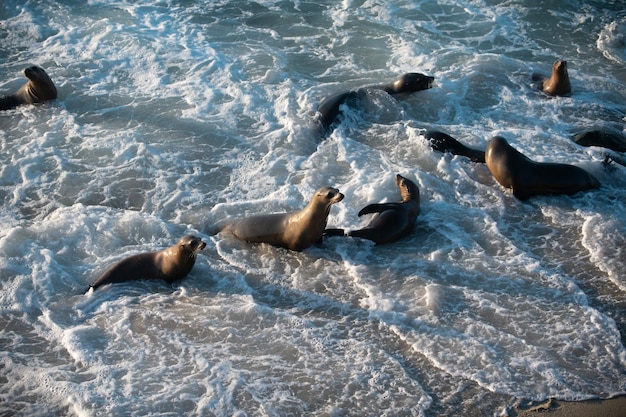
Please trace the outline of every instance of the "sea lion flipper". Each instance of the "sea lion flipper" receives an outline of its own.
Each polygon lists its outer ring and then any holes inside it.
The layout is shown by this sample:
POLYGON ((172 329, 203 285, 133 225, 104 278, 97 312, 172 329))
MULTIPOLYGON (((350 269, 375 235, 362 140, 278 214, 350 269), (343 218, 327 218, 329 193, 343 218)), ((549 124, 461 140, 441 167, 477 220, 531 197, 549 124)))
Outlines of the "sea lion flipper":
POLYGON ((485 151, 469 148, 454 138, 444 132, 427 130, 424 135, 432 149, 444 153, 450 153, 467 157, 474 162, 481 163, 485 163, 485 151))
POLYGON ((397 205, 397 203, 378 203, 374 204, 371 204, 366 206, 359 211, 358 215, 359 217, 366 214, 379 213, 383 211, 395 208, 397 205))

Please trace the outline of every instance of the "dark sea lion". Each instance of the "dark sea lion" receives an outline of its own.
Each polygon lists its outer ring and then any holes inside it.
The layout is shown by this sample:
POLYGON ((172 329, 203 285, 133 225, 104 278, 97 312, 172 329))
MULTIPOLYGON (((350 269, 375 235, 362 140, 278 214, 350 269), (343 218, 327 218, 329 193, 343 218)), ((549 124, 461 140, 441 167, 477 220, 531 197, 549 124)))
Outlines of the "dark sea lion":
POLYGON ((562 60, 556 60, 552 68, 552 73, 549 78, 539 74, 532 74, 532 80, 537 82, 536 86, 545 93, 552 96, 562 96, 567 95, 572 91, 567 69, 567 62, 562 60))
POLYGON ((569 195, 586 190, 600 188, 600 182, 592 175, 583 169, 572 165, 556 163, 542 163, 533 161, 509 145, 504 138, 496 136, 488 143, 485 155, 486 163, 490 171, 499 184, 507 188, 512 188, 514 196, 521 200, 526 200, 530 197, 536 195, 565 194, 569 195))
MULTIPOLYGON (((346 236, 358 237, 374 241, 377 244, 383 244, 393 242, 409 234, 413 229, 420 210, 420 198, 419 189, 415 183, 397 173, 395 181, 401 195, 401 201, 396 203, 380 203, 368 205, 359 211, 358 216, 375 213, 378 213, 365 228, 348 232, 346 236)), ((330 236, 344 235, 343 229, 327 229, 326 234, 330 236)))
POLYGON ((324 135, 329 133, 331 126, 340 112, 340 105, 351 100, 357 99, 369 89, 381 89, 389 94, 394 95, 404 93, 411 93, 431 88, 435 77, 425 75, 420 73, 406 73, 399 77, 391 83, 380 85, 375 85, 363 87, 357 90, 349 91, 333 95, 323 100, 320 104, 317 110, 319 114, 319 121, 324 135))
POLYGON ((161 251, 134 255, 124 259, 109 269, 92 283, 89 288, 95 289, 106 284, 145 279, 160 279, 170 283, 184 278, 188 275, 195 263, 197 253, 207 245, 200 238, 190 235, 186 235, 181 238, 178 243, 161 251))
POLYGON ((587 131, 574 135, 573 141, 582 146, 595 146, 607 148, 619 152, 626 152, 626 137, 620 133, 601 130, 595 130, 591 131, 587 131))
POLYGON ((483 151, 470 148, 461 143, 449 135, 445 133, 437 131, 428 131, 425 133, 425 137, 429 142, 430 146, 434 150, 445 153, 450 153, 467 157, 474 162, 485 163, 485 152, 483 151))
POLYGON ((229 233, 242 240, 253 243, 266 243, 296 251, 301 251, 320 241, 321 241, 327 222, 327 218, 332 204, 340 202, 344 197, 337 188, 323 187, 316 191, 308 205, 301 210, 291 213, 281 213, 262 215, 256 215, 243 218, 219 227, 221 232, 229 233))
POLYGON ((6 110, 11 109, 23 104, 32 104, 41 103, 48 100, 52 100, 57 98, 57 91, 54 84, 46 72, 41 67, 35 66, 25 68, 24 74, 30 80, 14 93, 6 96, 0 97, 0 110, 6 110))

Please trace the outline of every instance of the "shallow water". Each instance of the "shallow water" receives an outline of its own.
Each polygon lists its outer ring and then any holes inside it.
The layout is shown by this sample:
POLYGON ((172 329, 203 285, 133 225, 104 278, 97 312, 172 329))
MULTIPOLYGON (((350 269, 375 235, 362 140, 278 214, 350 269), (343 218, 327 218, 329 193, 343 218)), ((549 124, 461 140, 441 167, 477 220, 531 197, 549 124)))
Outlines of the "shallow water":
POLYGON ((592 127, 625 131, 626 67, 626 11, 622 1, 506 2, 483 1, 199 2, 7 1, 0 5, 0 91, 10 93, 23 84, 22 68, 35 64, 44 67, 59 88, 59 99, 41 106, 26 106, 0 113, 0 412, 27 415, 177 415, 254 416, 507 415, 513 405, 530 400, 604 398, 626 392, 626 220, 626 167, 602 165, 607 149, 580 147, 570 140, 572 134, 592 127), (300 253, 210 235, 217 222, 249 214, 298 210, 320 186, 338 187, 347 197, 332 207, 328 225, 355 229, 368 221, 356 215, 365 204, 399 199, 394 180, 396 172, 415 180, 421 191, 421 212, 411 237, 380 247, 363 240, 333 237, 300 253), (473 147, 484 148, 491 136, 503 135, 514 147, 535 160, 569 163, 585 168, 603 183, 600 190, 568 196, 544 196, 521 202, 495 182, 485 165, 431 151, 423 136, 425 129, 441 129, 473 147), (144 281, 108 286, 86 296, 82 293, 100 272, 129 254, 163 249, 190 232, 208 242, 189 277, 173 285, 144 281), (318 136, 314 110, 324 97, 344 90, 388 82, 406 71, 434 75, 434 88, 397 99, 379 91, 369 92, 357 108, 347 108, 333 132, 324 141, 318 136), (531 89, 532 72, 548 73, 557 58, 567 59, 573 92, 570 97, 549 98, 531 89))

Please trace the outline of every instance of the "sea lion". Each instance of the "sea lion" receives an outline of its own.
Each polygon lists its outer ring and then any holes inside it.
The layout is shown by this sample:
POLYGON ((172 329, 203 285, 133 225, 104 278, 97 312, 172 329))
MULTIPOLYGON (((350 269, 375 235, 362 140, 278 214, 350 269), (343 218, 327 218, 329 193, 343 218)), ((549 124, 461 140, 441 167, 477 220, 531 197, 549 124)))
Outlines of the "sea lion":
POLYGON ((345 197, 337 188, 323 187, 316 191, 308 205, 301 210, 291 213, 279 213, 263 215, 256 215, 243 218, 218 227, 218 232, 229 233, 242 240, 253 243, 268 243, 272 245, 289 249, 295 251, 301 251, 321 240, 326 226, 331 205, 339 202, 345 197))
POLYGON ((363 87, 355 91, 349 91, 333 95, 323 100, 318 107, 317 111, 319 114, 319 121, 323 135, 330 133, 330 128, 340 111, 340 105, 347 101, 357 99, 369 89, 381 89, 391 95, 406 93, 411 93, 431 88, 435 77, 425 75, 420 73, 406 73, 397 78, 391 83, 380 85, 375 85, 363 87))
POLYGON ((6 96, 0 97, 0 110, 8 110, 23 104, 34 104, 57 98, 57 91, 54 84, 46 72, 41 67, 35 66, 24 69, 24 75, 30 80, 14 93, 6 96))
POLYGON ((509 145, 504 138, 497 136, 491 139, 487 146, 485 157, 487 166, 498 183, 507 188, 512 188, 514 196, 521 200, 526 200, 533 195, 565 194, 569 195, 586 190, 600 188, 600 182, 592 175, 583 169, 572 165, 556 163, 542 163, 533 161, 509 145))
POLYGON ((428 140, 431 147, 434 150, 445 153, 450 153, 467 157, 474 162, 485 163, 485 152, 483 151, 467 147, 449 135, 445 133, 437 131, 427 131, 424 136, 428 140))
POLYGON ((144 279, 160 279, 170 283, 184 278, 188 275, 195 263, 197 253, 207 245, 200 238, 191 235, 185 235, 176 244, 161 251, 134 255, 124 259, 109 269, 92 283, 87 291, 92 288, 96 289, 102 285, 144 279))
MULTIPOLYGON (((346 236, 358 237, 374 241, 377 244, 383 244, 393 242, 407 235, 413 230, 415 222, 420 210, 420 198, 419 189, 415 183, 397 173, 395 178, 395 182, 400 192, 401 197, 401 201, 396 203, 380 203, 368 205, 359 211, 358 216, 375 213, 378 213, 365 228, 348 232, 346 236)), ((326 234, 330 236, 344 235, 343 229, 327 229, 326 234)))
POLYGON ((573 141, 582 146, 597 146, 607 148, 619 152, 626 152, 626 137, 620 133, 606 130, 593 130, 579 133, 573 136, 573 141))
POLYGON ((552 72, 549 78, 537 73, 532 75, 532 80, 536 82, 536 87, 545 93, 552 96, 562 96, 570 94, 571 90, 571 86, 567 69, 567 62, 563 60, 556 60, 552 67, 552 72))

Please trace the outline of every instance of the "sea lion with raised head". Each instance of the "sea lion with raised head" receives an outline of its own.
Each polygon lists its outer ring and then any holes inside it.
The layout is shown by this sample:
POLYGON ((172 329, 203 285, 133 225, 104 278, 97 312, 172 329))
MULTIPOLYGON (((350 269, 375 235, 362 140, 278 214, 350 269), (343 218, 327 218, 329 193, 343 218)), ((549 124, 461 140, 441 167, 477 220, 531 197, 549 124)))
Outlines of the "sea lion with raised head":
POLYGON ((571 93, 571 86, 567 69, 567 62, 563 60, 556 60, 552 67, 552 72, 550 78, 536 73, 532 75, 532 80, 536 82, 536 87, 545 93, 552 96, 563 96, 571 93))
POLYGON ((363 87, 359 89, 340 93, 331 96, 323 100, 320 104, 317 110, 319 114, 319 121, 323 135, 330 133, 330 128, 333 123, 340 112, 340 105, 350 100, 357 99, 369 89, 381 89, 391 95, 406 93, 411 93, 431 88, 435 77, 425 75, 420 73, 407 73, 402 75, 390 83, 381 85, 375 85, 363 87))
POLYGON ((137 254, 124 259, 116 264, 95 280, 89 287, 95 289, 106 284, 146 279, 159 279, 170 283, 185 278, 193 268, 197 255, 206 245, 200 238, 190 235, 185 235, 176 244, 161 251, 137 254))
POLYGON ((571 195, 581 191, 599 188, 601 183, 592 175, 583 169, 569 164, 553 163, 543 163, 533 161, 512 147, 504 138, 496 136, 488 143, 485 155, 486 163, 490 171, 498 183, 507 188, 512 188, 514 196, 521 200, 526 200, 533 195, 543 195, 562 194, 571 195))
MULTIPOLYGON (((365 228, 349 231, 346 236, 363 238, 374 241, 377 244, 391 243, 409 234, 413 229, 418 215, 420 211, 420 196, 419 189, 415 183, 397 173, 395 178, 395 182, 400 192, 401 198, 401 202, 369 204, 359 211, 358 216, 375 213, 376 215, 365 228)), ((326 234, 330 236, 344 235, 343 229, 327 229, 326 234)))
POLYGON ((41 103, 48 100, 52 100, 57 98, 57 91, 54 84, 46 72, 41 67, 35 66, 24 69, 24 75, 29 79, 26 83, 14 93, 6 96, 0 97, 0 110, 8 110, 23 104, 32 104, 41 103))
POLYGON ((227 233, 247 242, 256 243, 266 243, 296 251, 301 251, 322 240, 330 209, 332 204, 340 202, 345 196, 337 189, 330 187, 322 187, 316 191, 308 205, 299 211, 290 213, 280 213, 249 216, 218 227, 218 232, 227 233))
POLYGON ((472 162, 485 163, 485 152, 483 151, 467 147, 463 144, 449 135, 445 133, 437 131, 427 131, 424 135, 429 142, 432 149, 443 153, 449 153, 468 157, 472 162))

